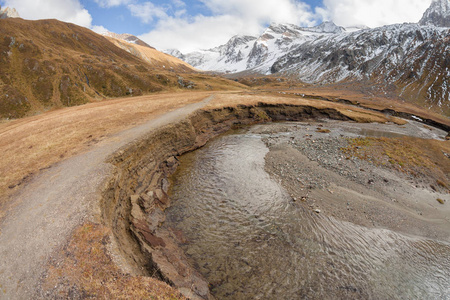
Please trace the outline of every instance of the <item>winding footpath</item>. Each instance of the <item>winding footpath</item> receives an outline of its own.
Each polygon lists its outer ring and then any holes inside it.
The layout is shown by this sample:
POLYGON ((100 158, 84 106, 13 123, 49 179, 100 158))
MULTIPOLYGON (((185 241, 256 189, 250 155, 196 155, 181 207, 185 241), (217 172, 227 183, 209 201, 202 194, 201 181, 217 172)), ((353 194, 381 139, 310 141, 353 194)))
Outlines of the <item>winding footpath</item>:
POLYGON ((114 135, 98 144, 92 150, 61 162, 42 172, 15 195, 15 206, 0 225, 0 299, 32 299, 39 280, 52 253, 64 245, 67 241, 72 231, 84 221, 94 218, 98 220, 100 213, 99 202, 102 190, 112 171, 113 166, 106 162, 108 157, 123 147, 151 131, 184 118, 207 104, 214 96, 210 96, 201 102, 194 103, 165 114, 144 124, 114 135))

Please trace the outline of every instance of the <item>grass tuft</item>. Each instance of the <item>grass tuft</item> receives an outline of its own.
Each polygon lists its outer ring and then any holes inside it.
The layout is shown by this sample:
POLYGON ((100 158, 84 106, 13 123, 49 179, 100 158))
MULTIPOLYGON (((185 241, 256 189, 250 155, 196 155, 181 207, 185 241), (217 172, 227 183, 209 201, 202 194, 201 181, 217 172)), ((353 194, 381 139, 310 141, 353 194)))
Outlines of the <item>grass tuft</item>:
POLYGON ((384 138, 365 137, 363 138, 349 138, 347 147, 342 148, 341 151, 346 154, 348 158, 352 157, 370 161, 379 166, 383 166, 417 177, 429 177, 435 180, 438 186, 449 192, 449 181, 447 176, 450 172, 450 163, 444 155, 450 146, 447 143, 439 141, 408 137, 400 138, 384 138))

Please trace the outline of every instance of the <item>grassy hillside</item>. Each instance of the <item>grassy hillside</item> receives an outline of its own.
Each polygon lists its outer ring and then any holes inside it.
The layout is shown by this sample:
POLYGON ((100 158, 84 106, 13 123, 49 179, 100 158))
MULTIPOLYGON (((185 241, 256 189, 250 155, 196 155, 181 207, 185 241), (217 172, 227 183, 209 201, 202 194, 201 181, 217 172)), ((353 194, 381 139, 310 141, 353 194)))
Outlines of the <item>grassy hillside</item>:
POLYGON ((169 67, 165 66, 165 61, 151 59, 157 52, 149 53, 147 59, 140 58, 118 47, 105 38, 85 28, 55 20, 47 20, 31 21, 19 19, 0 19, 0 118, 17 118, 45 111, 49 109, 67 106, 73 106, 109 98, 140 95, 163 91, 190 90, 209 90, 239 87, 240 85, 229 80, 209 76, 201 75, 184 63, 173 60, 169 67))
POLYGON ((130 43, 126 41, 111 37, 105 37, 118 47, 139 58, 146 61, 150 66, 161 69, 181 71, 190 72, 197 71, 187 63, 179 59, 165 53, 159 51, 154 48, 147 46, 136 44, 130 43))

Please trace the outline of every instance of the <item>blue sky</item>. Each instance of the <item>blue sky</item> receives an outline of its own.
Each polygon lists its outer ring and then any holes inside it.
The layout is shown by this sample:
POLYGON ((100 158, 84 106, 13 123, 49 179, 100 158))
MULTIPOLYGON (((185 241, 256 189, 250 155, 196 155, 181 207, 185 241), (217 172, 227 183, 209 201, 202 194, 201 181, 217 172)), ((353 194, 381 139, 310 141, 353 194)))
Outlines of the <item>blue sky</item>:
MULTIPOLYGON (((101 7, 97 2, 90 0, 80 0, 80 3, 88 10, 92 17, 94 25, 102 26, 113 32, 120 33, 129 33, 135 35, 142 35, 148 32, 157 25, 158 19, 155 19, 147 23, 142 22, 139 18, 133 16, 129 10, 125 9, 123 5, 108 7, 101 7)), ((205 16, 213 16, 214 14, 205 4, 200 1, 194 0, 189 0, 187 1, 183 1, 185 4, 184 8, 187 15, 192 16, 202 15, 205 16)), ((157 6, 165 7, 168 15, 173 17, 176 12, 176 5, 167 1, 158 0, 156 1, 150 1, 157 6)), ((317 6, 323 6, 322 1, 307 0, 309 1, 302 1, 309 5, 313 11, 317 6)), ((148 1, 135 1, 139 3, 150 2, 148 1)))
POLYGON ((373 27, 396 23, 417 22, 432 0, 324 0, 317 1, 307 0, 146 0, 0 0, 1 6, 9 6, 17 9, 23 19, 38 19, 53 18, 87 27, 97 32, 108 30, 117 33, 132 33, 158 49, 176 48, 184 52, 214 47, 226 43, 229 38, 237 34, 259 35, 270 22, 295 24, 301 26, 314 26, 326 20, 330 20, 341 26, 363 25, 373 27))

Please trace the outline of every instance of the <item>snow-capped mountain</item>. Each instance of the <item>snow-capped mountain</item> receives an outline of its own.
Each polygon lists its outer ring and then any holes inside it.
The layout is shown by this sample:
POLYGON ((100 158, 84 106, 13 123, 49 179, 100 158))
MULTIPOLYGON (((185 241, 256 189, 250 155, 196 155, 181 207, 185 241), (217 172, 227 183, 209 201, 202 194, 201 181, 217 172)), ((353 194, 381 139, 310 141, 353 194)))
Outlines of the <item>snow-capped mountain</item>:
POLYGON ((431 25, 439 27, 450 27, 450 0, 434 0, 429 8, 427 9, 422 18, 419 22, 420 25, 431 25))
POLYGON ((251 36, 238 36, 240 35, 232 37, 225 45, 206 50, 202 50, 186 54, 186 55, 175 49, 164 50, 166 53, 181 59, 193 66, 203 70, 212 70, 222 72, 238 72, 247 68, 247 64, 246 62, 252 48, 252 44, 258 38, 251 36))
POLYGON ((289 24, 272 24, 258 37, 235 36, 226 44, 212 49, 199 51, 184 55, 172 50, 171 54, 176 56, 201 70, 235 73, 245 71, 263 74, 283 73, 309 83, 367 82, 381 86, 385 90, 393 90, 404 98, 420 98, 423 104, 442 107, 450 110, 450 28, 444 28, 450 20, 450 0, 435 0, 426 12, 419 24, 396 24, 372 29, 361 27, 346 28, 340 27, 331 22, 325 22, 318 26, 310 28, 303 28, 289 24))
POLYGON ((333 22, 325 21, 327 22, 324 22, 318 26, 310 28, 302 28, 303 31, 308 31, 318 33, 328 33, 337 34, 342 33, 348 31, 343 27, 335 25, 333 22))
POLYGON ((3 9, 0 6, 0 19, 13 18, 20 18, 19 14, 15 8, 13 8, 7 7, 3 9))
POLYGON ((318 26, 310 28, 304 28, 290 24, 280 24, 272 23, 259 37, 238 35, 233 37, 224 45, 210 49, 184 54, 174 49, 163 51, 187 62, 197 68, 203 70, 234 73, 250 69, 254 69, 261 73, 268 73, 272 64, 281 56, 288 52, 295 46, 324 35, 332 35, 341 33, 347 31, 342 27, 340 27, 331 22, 325 22, 318 26))
POLYGON ((431 26, 421 26, 417 24, 399 24, 354 32, 349 34, 341 34, 330 36, 324 36, 300 45, 278 58, 271 68, 271 73, 283 72, 287 74, 293 75, 306 82, 315 83, 332 83, 346 81, 359 81, 377 83, 387 88, 392 85, 400 89, 398 93, 402 96, 407 97, 419 96, 428 100, 430 105, 449 106, 450 94, 450 29, 431 26))

